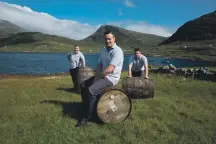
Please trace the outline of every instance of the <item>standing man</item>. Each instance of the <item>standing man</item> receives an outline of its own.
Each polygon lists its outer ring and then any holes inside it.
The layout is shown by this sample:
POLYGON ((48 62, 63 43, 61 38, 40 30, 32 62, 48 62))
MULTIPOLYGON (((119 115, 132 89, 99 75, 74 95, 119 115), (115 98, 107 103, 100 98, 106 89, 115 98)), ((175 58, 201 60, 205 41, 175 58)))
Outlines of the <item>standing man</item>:
POLYGON ((144 75, 144 78, 148 79, 149 78, 148 75, 148 63, 147 58, 143 55, 141 53, 139 48, 135 48, 135 54, 130 57, 129 64, 128 77, 142 77, 140 76, 144 75))
POLYGON ((102 93, 105 88, 116 85, 120 79, 122 67, 123 67, 124 55, 122 50, 115 42, 115 38, 114 34, 110 31, 105 31, 104 36, 106 46, 100 50, 100 53, 97 66, 97 72, 101 72, 102 76, 96 79, 95 78, 94 76, 80 84, 81 88, 81 95, 83 102, 83 117, 77 122, 76 127, 79 127, 87 123, 92 117, 92 115, 94 111, 95 103, 98 98, 98 96, 102 93))
POLYGON ((74 87, 76 91, 78 90, 77 79, 77 74, 78 68, 83 66, 84 68, 85 66, 85 58, 83 54, 82 53, 81 51, 80 53, 79 46, 76 45, 74 48, 74 52, 73 53, 69 53, 67 54, 67 58, 70 63, 71 66, 70 71, 70 72, 74 86, 74 87))

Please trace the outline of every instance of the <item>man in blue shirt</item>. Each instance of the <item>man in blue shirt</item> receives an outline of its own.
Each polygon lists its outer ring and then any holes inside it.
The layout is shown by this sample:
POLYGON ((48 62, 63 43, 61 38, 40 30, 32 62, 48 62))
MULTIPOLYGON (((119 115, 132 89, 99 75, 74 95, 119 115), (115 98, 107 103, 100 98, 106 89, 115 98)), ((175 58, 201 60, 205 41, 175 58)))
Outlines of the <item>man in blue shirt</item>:
POLYGON ((77 122, 76 127, 79 127, 87 123, 87 121, 91 119, 92 118, 92 114, 94 110, 95 103, 98 97, 103 91, 105 88, 116 85, 120 79, 122 67, 123 67, 124 55, 122 49, 118 46, 117 46, 115 42, 115 38, 114 34, 110 31, 105 31, 104 36, 106 46, 100 50, 100 53, 97 66, 97 70, 98 72, 102 72, 102 76, 98 78, 94 77, 92 77, 85 81, 80 84, 81 88, 81 95, 83 102, 83 108, 84 116, 77 122))
POLYGON ((85 58, 83 54, 81 53, 83 52, 80 52, 79 46, 76 45, 74 48, 74 52, 73 53, 69 53, 67 54, 67 58, 70 63, 71 66, 70 71, 70 72, 74 86, 75 91, 79 92, 78 91, 77 74, 78 68, 83 66, 84 68, 85 66, 85 58))
POLYGON ((136 48, 135 50, 135 54, 130 57, 129 62, 128 77, 141 77, 143 74, 145 79, 146 77, 148 80, 149 76, 148 78, 148 63, 147 58, 143 55, 141 53, 139 48, 136 48))

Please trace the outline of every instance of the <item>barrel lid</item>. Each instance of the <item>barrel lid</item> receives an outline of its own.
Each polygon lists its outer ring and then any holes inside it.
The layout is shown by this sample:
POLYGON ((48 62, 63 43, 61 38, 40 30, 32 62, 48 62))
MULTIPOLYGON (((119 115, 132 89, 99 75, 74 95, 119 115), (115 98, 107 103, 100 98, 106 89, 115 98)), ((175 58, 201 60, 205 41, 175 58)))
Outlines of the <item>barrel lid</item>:
POLYGON ((105 91, 101 96, 97 104, 97 113, 100 120, 105 123, 120 123, 127 119, 127 118, 130 114, 132 106, 131 100, 130 99, 126 94, 126 93, 119 89, 111 89, 106 91, 105 91))

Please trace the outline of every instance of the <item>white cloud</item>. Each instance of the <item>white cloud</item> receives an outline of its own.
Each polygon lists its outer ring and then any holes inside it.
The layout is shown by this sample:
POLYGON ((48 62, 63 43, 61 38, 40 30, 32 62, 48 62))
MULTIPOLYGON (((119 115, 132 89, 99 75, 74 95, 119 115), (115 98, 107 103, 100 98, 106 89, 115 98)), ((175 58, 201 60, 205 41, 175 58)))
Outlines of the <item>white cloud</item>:
POLYGON ((125 0, 124 3, 127 7, 135 7, 135 4, 132 2, 128 0, 125 0))
POLYGON ((95 32, 100 26, 100 25, 95 26, 91 26, 91 25, 85 23, 83 24, 76 21, 68 20, 61 20, 54 17, 46 13, 33 11, 33 10, 25 6, 23 7, 19 5, 4 3, 6 2, 0 2, 0 19, 6 20, 19 26, 29 31, 36 32, 42 32, 47 34, 51 34, 55 35, 62 36, 78 40, 86 37, 95 32))
POLYGON ((174 32, 164 27, 158 25, 154 25, 147 23, 143 21, 120 21, 116 22, 112 22, 108 23, 107 24, 119 26, 125 28, 125 29, 134 31, 144 33, 157 35, 167 37, 171 36, 174 32))
MULTIPOLYGON (((61 36, 62 36, 78 40, 85 38, 90 35, 94 33, 101 25, 99 24, 95 26, 90 25, 87 23, 80 23, 76 21, 63 19, 63 20, 58 19, 46 13, 33 11, 33 10, 29 8, 24 6, 24 7, 18 5, 5 3, 4 2, 0 2, 0 19, 6 20, 19 26, 29 31, 35 32, 39 32, 61 36)), ((147 23, 143 21, 118 21, 114 22, 106 23, 108 24, 114 24, 112 25, 120 26, 126 29, 135 31, 140 32, 158 35, 168 37, 169 35, 170 37, 173 32, 168 29, 158 25, 154 25, 147 23)), ((123 13, 121 9, 119 9, 120 15, 124 14, 123 13)))
POLYGON ((123 13, 122 9, 118 9, 118 15, 121 16, 123 15, 123 13))

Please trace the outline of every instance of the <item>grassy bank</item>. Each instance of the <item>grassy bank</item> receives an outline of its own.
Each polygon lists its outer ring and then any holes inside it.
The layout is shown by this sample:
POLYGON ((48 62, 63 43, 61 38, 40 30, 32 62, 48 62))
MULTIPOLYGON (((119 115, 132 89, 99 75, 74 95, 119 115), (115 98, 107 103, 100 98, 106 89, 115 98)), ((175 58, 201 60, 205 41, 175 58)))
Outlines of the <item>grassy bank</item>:
MULTIPOLYGON (((37 144, 60 143, 137 143, 161 143, 192 143, 196 144, 211 143, 216 139, 216 117, 215 113, 216 109, 216 83, 210 82, 185 79, 181 77, 176 77, 164 75, 151 74, 151 78, 156 82, 156 91, 154 99, 138 100, 132 99, 133 107, 132 112, 128 119, 123 123, 114 125, 110 124, 100 125, 91 122, 88 127, 79 129, 74 128, 79 114, 81 103, 80 95, 72 93, 70 89, 72 85, 70 76, 63 76, 41 77, 25 79, 13 78, 15 79, 4 79, 0 80, 0 111, 1 115, 0 120, 0 143, 4 144, 25 143, 37 144), (48 103, 40 103, 46 99, 48 103)), ((125 77, 126 73, 121 76, 125 77)))

